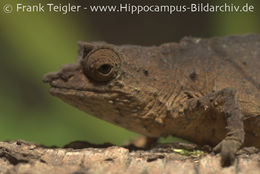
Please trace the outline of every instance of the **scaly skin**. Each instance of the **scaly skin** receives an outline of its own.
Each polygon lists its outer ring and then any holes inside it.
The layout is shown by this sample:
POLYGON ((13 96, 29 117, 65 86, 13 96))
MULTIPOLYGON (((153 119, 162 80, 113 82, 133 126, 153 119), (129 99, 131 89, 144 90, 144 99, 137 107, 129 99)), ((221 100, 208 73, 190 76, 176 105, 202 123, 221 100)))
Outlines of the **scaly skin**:
POLYGON ((206 144, 215 146, 215 151, 221 152, 223 166, 227 166, 233 163, 235 152, 243 145, 260 147, 260 35, 232 36, 220 38, 205 39, 193 38, 185 38, 179 43, 168 43, 157 46, 146 47, 130 45, 117 46, 105 43, 91 43, 79 42, 79 52, 77 60, 74 64, 63 66, 60 71, 46 74, 43 80, 51 85, 50 93, 55 96, 87 113, 107 121, 151 138, 164 137, 168 135, 174 135, 201 145, 206 144))

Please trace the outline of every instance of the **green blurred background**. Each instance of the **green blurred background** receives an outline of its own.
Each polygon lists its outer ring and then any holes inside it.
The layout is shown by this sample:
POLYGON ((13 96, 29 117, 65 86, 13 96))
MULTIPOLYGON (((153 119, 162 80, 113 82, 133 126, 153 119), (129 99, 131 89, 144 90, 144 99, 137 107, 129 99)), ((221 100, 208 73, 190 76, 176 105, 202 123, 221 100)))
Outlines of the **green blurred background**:
MULTIPOLYGON (((110 143, 120 144, 138 135, 90 116, 64 103, 58 99, 51 96, 48 91, 49 87, 41 81, 42 77, 46 72, 58 70, 61 65, 73 62, 77 55, 77 40, 90 41, 98 41, 100 40, 116 44, 124 44, 157 45, 166 42, 178 42, 183 36, 206 37, 222 36, 231 34, 260 33, 260 3, 256 0, 236 0, 232 1, 212 0, 211 3, 220 4, 224 2, 239 4, 249 3, 255 5, 255 13, 175 13, 171 15, 166 13, 152 13, 137 15, 132 15, 124 13, 119 14, 103 13, 81 13, 64 15, 51 13, 19 13, 5 14, 1 8, 7 3, 14 5, 18 2, 26 4, 35 4, 40 1, 29 0, 2 0, 0 3, 0 77, 0 140, 12 140, 21 139, 35 142, 47 145, 56 145, 61 146, 69 142, 77 140, 83 140, 95 143, 112 142, 110 143)), ((73 4, 80 4, 84 5, 93 4, 93 1, 71 1, 73 4)), ((115 1, 111 1, 104 3, 100 3, 95 0, 95 4, 104 5, 108 4, 111 5, 118 3, 115 1)), ((162 1, 147 1, 146 4, 161 4, 162 1)), ((54 2, 65 4, 71 2, 67 0, 54 2)), ((170 4, 174 2, 169 0, 164 0, 163 4, 170 4)), ((185 2, 181 1, 176 1, 173 3, 178 5, 185 2)), ((186 5, 194 1, 185 1, 186 5)), ((136 4, 132 0, 130 4, 136 4)), ((41 1, 43 3, 49 1, 41 1)))

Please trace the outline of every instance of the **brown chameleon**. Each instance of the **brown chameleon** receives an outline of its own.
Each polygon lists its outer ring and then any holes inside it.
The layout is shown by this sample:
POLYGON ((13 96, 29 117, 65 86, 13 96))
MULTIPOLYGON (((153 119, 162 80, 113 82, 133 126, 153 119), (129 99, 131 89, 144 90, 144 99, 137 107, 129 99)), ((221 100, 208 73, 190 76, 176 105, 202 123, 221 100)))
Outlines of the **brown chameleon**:
POLYGON ((229 166, 234 162, 236 153, 241 146, 254 146, 260 149, 260 35, 253 34, 241 36, 232 36, 208 39, 192 38, 184 38, 178 43, 168 43, 157 46, 146 47, 131 45, 123 45, 119 46, 102 42, 95 42, 91 43, 79 42, 79 51, 76 63, 63 66, 58 72, 45 74, 43 81, 51 85, 50 93, 77 108, 99 118, 141 134, 152 140, 170 135, 177 136, 198 144, 215 146, 214 151, 221 153, 221 166, 229 166))

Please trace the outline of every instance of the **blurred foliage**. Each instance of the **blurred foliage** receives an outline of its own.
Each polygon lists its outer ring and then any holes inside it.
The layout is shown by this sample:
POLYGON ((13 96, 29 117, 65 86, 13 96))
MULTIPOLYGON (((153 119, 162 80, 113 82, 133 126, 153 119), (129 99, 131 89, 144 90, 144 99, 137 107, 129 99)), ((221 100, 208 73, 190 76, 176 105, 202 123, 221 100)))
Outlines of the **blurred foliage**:
MULTIPOLYGON (((22 13, 4 14, 2 10, 0 15, 0 48, 1 52, 0 65, 0 78, 1 82, 0 95, 0 131, 1 133, 0 140, 9 140, 22 139, 48 145, 57 145, 61 146, 71 141, 78 140, 85 140, 94 143, 110 142, 120 144, 138 135, 90 116, 64 103, 58 99, 51 96, 48 92, 48 85, 42 83, 41 80, 44 73, 51 71, 56 71, 63 64, 69 63, 74 61, 77 55, 77 41, 80 40, 88 41, 99 40, 116 43, 149 44, 158 44, 162 42, 177 41, 182 37, 189 35, 199 37, 210 37, 231 34, 238 34, 255 32, 260 32, 260 28, 259 11, 251 14, 219 13, 209 13, 178 15, 174 16, 168 15, 125 15, 121 14, 117 15, 91 14, 76 14, 64 15, 49 13, 22 13)), ((5 3, 15 4, 23 1, 13 0, 5 0, 0 2, 1 9, 5 3)), ((255 3, 256 9, 260 6, 251 0, 250 3, 255 3)), ((65 3, 70 1, 61 1, 65 3)), ((237 0, 234 3, 240 2, 237 0)))

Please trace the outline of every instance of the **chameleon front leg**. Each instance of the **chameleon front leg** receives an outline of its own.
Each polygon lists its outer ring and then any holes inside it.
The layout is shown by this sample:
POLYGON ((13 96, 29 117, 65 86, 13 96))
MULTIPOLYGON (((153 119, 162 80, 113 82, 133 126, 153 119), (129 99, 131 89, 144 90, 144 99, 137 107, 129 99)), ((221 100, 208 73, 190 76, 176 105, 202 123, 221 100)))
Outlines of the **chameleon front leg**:
POLYGON ((223 140, 217 145, 213 148, 214 152, 220 152, 221 156, 221 164, 224 168, 225 167, 232 165, 235 159, 235 154, 244 142, 244 134, 245 136, 243 121, 243 115, 237 103, 235 98, 236 92, 236 90, 232 88, 225 88, 221 90, 213 93, 211 93, 206 96, 199 98, 196 102, 196 107, 220 107, 220 111, 224 113, 226 121, 226 124, 227 134, 223 140))

